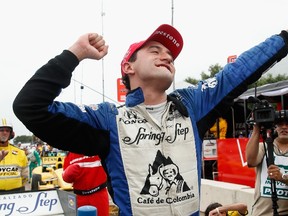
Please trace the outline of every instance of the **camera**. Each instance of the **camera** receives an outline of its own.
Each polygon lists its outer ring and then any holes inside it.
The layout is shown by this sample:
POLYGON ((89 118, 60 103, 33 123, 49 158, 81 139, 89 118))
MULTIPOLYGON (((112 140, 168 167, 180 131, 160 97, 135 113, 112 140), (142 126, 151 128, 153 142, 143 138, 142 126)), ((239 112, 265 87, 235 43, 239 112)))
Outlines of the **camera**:
POLYGON ((275 113, 274 109, 270 103, 267 102, 269 101, 263 100, 256 103, 255 103, 254 107, 252 112, 253 112, 254 121, 257 123, 274 123, 275 119, 275 113))
POLYGON ((253 115, 253 123, 257 123, 264 126, 265 127, 272 127, 273 125, 274 124, 280 121, 284 120, 288 121, 288 110, 285 110, 275 111, 272 105, 266 100, 260 100, 256 98, 252 97, 248 97, 248 102, 250 102, 254 103, 254 106, 252 111, 253 115))

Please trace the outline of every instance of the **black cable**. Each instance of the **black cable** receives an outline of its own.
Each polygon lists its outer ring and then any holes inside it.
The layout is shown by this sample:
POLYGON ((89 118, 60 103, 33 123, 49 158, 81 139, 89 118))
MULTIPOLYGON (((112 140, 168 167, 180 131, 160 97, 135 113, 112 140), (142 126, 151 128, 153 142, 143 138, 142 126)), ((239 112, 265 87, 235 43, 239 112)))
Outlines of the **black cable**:
POLYGON ((103 96, 108 99, 115 103, 115 104, 122 105, 120 103, 116 101, 111 98, 108 97, 104 95, 100 92, 86 85, 81 82, 76 80, 77 79, 72 78, 73 81, 79 83, 81 86, 82 87, 84 88, 85 87, 101 95, 102 96, 103 96))

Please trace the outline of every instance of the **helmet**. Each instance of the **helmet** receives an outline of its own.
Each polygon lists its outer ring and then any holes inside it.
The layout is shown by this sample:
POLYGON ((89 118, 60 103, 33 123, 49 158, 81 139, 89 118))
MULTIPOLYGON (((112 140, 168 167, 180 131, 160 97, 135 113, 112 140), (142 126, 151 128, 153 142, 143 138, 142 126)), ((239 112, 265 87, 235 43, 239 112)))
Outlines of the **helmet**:
POLYGON ((14 134, 15 135, 13 130, 13 126, 11 122, 5 118, 0 118, 0 128, 4 128, 2 127, 8 128, 6 127, 11 128, 11 132, 10 135, 9 140, 14 138, 14 134))

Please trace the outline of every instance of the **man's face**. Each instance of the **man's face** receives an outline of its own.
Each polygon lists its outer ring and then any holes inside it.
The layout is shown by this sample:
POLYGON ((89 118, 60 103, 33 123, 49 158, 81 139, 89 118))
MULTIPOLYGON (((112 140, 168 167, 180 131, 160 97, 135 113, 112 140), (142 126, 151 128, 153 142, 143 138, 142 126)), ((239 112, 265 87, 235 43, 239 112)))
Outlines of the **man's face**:
POLYGON ((276 131, 278 135, 279 138, 282 139, 287 139, 288 141, 288 122, 286 121, 280 121, 282 122, 278 122, 276 126, 276 131))
POLYGON ((138 81, 147 85, 151 85, 165 91, 167 89, 168 89, 173 81, 175 73, 175 69, 174 65, 173 58, 170 51, 164 46, 160 42, 150 41, 145 44, 138 52, 136 61, 132 63, 132 67, 136 77, 137 77, 138 81))
POLYGON ((1 142, 3 143, 8 141, 11 133, 11 128, 7 127, 3 127, 1 128, 0 129, 0 142, 1 142))

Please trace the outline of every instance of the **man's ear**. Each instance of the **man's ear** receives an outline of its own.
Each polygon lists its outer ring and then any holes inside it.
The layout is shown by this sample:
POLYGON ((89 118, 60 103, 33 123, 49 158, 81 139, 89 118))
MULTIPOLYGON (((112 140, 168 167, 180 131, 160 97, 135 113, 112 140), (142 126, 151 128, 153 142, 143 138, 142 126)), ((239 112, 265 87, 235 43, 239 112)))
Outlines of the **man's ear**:
POLYGON ((131 62, 125 62, 123 66, 123 72, 126 74, 134 74, 133 63, 131 62))
POLYGON ((14 131, 11 131, 10 133, 9 140, 14 138, 15 136, 15 135, 14 131))

